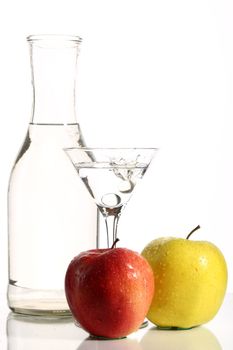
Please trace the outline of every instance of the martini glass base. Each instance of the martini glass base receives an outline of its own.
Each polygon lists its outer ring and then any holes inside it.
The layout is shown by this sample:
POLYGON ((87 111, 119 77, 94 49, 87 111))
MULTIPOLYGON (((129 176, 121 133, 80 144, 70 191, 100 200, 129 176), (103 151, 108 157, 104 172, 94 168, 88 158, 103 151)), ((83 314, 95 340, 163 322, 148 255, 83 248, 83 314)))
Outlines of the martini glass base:
POLYGON ((147 327, 149 323, 148 320, 145 319, 142 323, 140 327, 138 328, 141 329, 146 328, 147 327))
POLYGON ((125 337, 127 336, 116 338, 110 338, 101 336, 91 335, 89 337, 90 340, 102 340, 106 341, 111 340, 109 341, 114 340, 119 340, 127 338, 125 337))

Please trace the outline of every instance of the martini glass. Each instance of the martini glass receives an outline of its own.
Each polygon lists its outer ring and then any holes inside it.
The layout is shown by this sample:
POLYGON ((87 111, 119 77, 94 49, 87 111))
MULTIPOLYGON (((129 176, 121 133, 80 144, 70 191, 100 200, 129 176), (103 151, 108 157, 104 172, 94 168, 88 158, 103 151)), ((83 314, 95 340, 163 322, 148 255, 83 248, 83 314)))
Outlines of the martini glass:
MULTIPOLYGON (((105 221, 106 227, 106 244, 108 248, 113 247, 117 237, 118 222, 122 212, 130 198, 134 190, 137 183, 141 181, 147 170, 157 150, 156 148, 91 148, 83 147, 81 148, 65 148, 64 150, 68 156, 85 186, 88 191, 94 200, 105 221)), ((100 245, 100 237, 98 234, 97 241, 97 249, 100 245)))

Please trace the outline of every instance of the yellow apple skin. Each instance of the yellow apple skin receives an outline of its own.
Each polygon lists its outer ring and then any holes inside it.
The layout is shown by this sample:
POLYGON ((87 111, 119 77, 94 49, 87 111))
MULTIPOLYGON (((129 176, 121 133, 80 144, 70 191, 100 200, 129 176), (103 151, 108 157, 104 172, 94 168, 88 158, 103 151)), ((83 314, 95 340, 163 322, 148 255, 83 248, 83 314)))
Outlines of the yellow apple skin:
POLYGON ((226 290, 227 282, 227 266, 223 255, 219 249, 212 243, 205 241, 194 241, 185 239, 169 237, 155 239, 146 246, 142 252, 143 257, 148 261, 152 268, 154 273, 155 290, 153 299, 147 317, 151 322, 160 327, 169 327, 188 328, 200 325, 206 323, 214 317, 218 311, 223 301, 226 290))

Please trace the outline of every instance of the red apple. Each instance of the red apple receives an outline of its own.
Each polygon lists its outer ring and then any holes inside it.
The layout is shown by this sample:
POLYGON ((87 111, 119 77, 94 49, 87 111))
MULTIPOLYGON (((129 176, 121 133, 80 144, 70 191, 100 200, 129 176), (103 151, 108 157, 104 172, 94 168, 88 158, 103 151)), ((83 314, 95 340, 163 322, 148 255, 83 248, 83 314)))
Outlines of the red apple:
POLYGON ((86 251, 81 253, 73 259, 68 267, 65 278, 65 290, 68 303, 71 311, 74 317, 81 326, 92 335, 109 338, 119 338, 124 337, 137 330, 143 321, 149 309, 154 293, 154 281, 152 269, 147 261, 139 254, 131 250, 124 248, 113 248, 109 249, 98 249, 86 251))

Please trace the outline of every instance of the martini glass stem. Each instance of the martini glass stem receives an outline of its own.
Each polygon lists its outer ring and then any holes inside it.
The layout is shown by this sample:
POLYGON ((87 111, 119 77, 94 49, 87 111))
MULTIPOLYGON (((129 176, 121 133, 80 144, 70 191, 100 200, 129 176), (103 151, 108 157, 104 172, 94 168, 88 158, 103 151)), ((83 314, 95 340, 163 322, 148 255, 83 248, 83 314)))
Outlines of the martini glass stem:
POLYGON ((124 206, 119 206, 121 207, 113 208, 99 208, 104 218, 106 227, 107 241, 107 246, 108 248, 112 247, 117 237, 118 224, 121 213, 122 207, 124 206))

